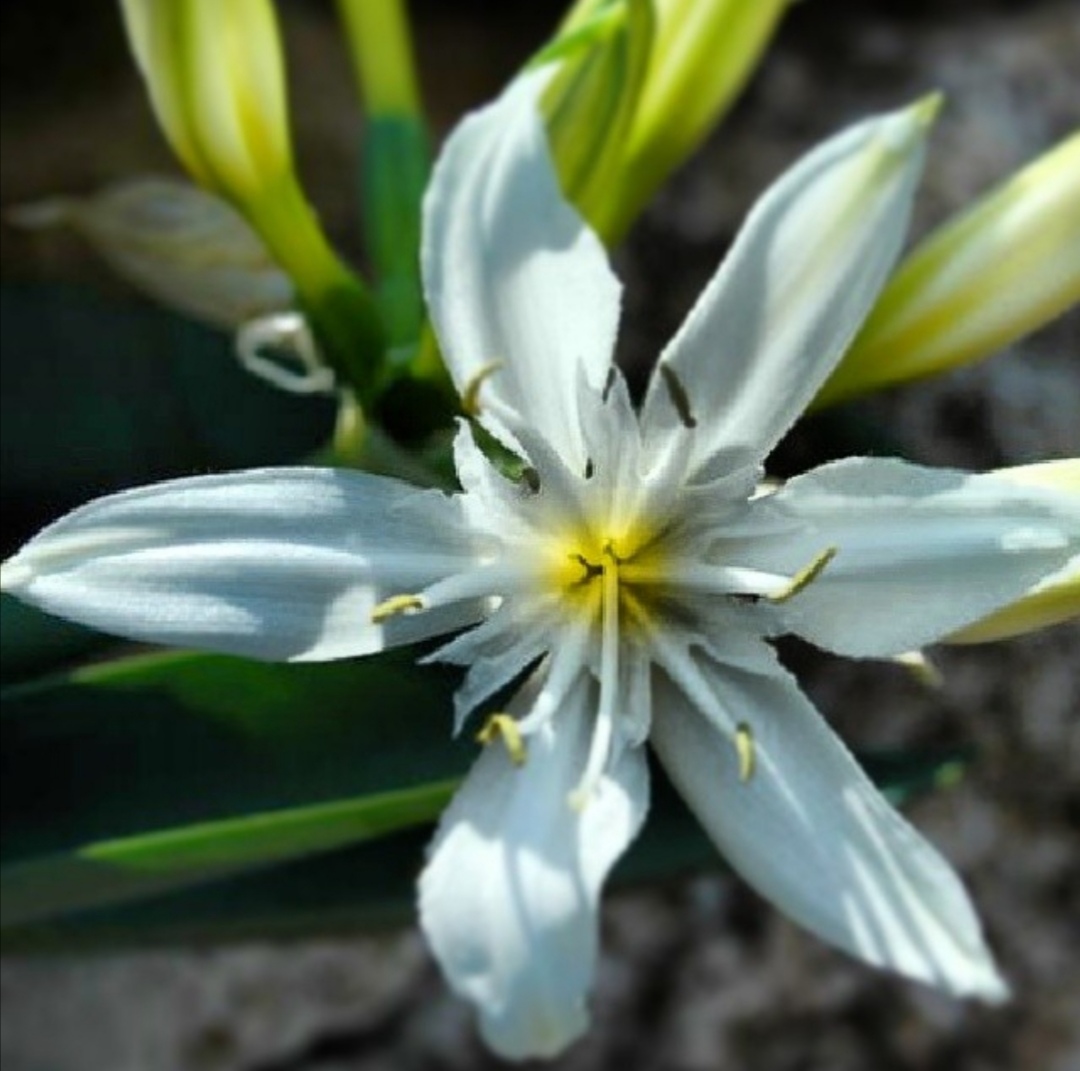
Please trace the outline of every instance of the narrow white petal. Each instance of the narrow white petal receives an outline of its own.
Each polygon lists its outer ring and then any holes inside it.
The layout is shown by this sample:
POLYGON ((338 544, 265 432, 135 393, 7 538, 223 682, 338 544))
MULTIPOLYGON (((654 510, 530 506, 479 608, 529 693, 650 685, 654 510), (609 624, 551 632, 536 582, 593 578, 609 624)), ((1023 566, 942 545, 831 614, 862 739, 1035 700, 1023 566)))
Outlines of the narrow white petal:
MULTIPOLYGON (((763 458, 809 403, 856 333, 896 259, 907 227, 913 193, 921 170, 929 108, 924 104, 857 124, 817 147, 777 181, 755 205, 728 256, 660 360, 679 380, 695 424, 695 468, 726 456, 763 458)), ((668 380, 661 373, 653 376, 643 416, 650 443, 680 423, 668 380)))
POLYGON ((455 629, 481 616, 476 602, 371 623, 371 610, 390 595, 415 592, 432 582, 474 564, 471 536, 461 517, 460 500, 381 477, 328 469, 281 468, 175 480, 107 496, 83 506, 42 531, 3 566, 3 589, 41 609, 126 638, 278 660, 323 660, 367 653, 455 629))
POLYGON ((452 987, 478 1007, 484 1039, 499 1054, 513 1059, 554 1056, 578 1037, 587 1027, 586 999, 597 955, 599 893, 608 871, 638 831, 648 805, 647 769, 641 749, 624 749, 582 811, 572 810, 567 801, 586 761, 593 719, 588 704, 595 701, 595 687, 583 677, 556 716, 527 738, 528 757, 523 767, 515 767, 497 741, 487 747, 445 814, 420 883, 420 916, 427 938, 452 987))
POLYGON ((507 600, 481 623, 456 637, 425 658, 424 662, 446 662, 469 667, 464 680, 455 693, 455 734, 460 733, 468 718, 479 705, 509 684, 552 648, 552 630, 556 620, 553 606, 540 604, 520 604, 520 600, 507 600))
POLYGON ((476 530, 490 532, 494 539, 503 542, 516 538, 528 538, 527 512, 522 508, 523 501, 530 492, 522 484, 512 482, 501 474, 477 446, 470 425, 462 420, 454 439, 453 449, 456 474, 464 492, 462 504, 471 524, 476 530))
POLYGON ((717 702, 753 734, 753 772, 748 780, 740 780, 740 760, 731 737, 723 734, 670 684, 659 682, 651 739, 668 773, 724 856, 757 890, 810 931, 870 963, 962 995, 998 1001, 1007 993, 985 944, 977 918, 961 882, 941 855, 889 806, 787 674, 778 667, 774 675, 749 674, 730 669, 706 671, 717 702))
POLYGON ((828 649, 851 656, 890 656, 927 645, 1022 596, 1030 587, 1080 553, 1080 496, 1063 490, 1018 485, 996 476, 928 469, 892 460, 851 459, 822 467, 791 481, 768 502, 769 507, 785 509, 805 525, 797 536, 759 543, 754 565, 791 571, 799 568, 828 546, 838 552, 818 578, 782 607, 787 628, 828 649))
POLYGON ((501 365, 486 378, 477 394, 481 412, 496 434, 528 424, 557 446, 576 472, 585 461, 576 404, 579 367, 596 387, 602 385, 610 362, 618 322, 620 287, 610 270, 603 246, 561 193, 537 104, 552 72, 548 68, 519 78, 493 104, 472 114, 456 127, 443 149, 425 198, 422 267, 427 301, 446 363, 460 392, 495 361, 501 365))

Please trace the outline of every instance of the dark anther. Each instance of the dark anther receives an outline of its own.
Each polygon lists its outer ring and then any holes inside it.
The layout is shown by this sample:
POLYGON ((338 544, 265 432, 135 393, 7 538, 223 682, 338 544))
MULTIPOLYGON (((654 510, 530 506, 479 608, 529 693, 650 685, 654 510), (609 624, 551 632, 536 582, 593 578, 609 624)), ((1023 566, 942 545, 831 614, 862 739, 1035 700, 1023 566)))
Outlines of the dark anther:
POLYGON ((617 376, 617 370, 613 364, 608 370, 604 386, 602 392, 602 401, 606 403, 616 382, 617 376))
POLYGON ((520 479, 528 491, 533 494, 537 494, 541 487, 539 474, 535 468, 528 466, 522 469, 520 475, 520 479))
POLYGON ((577 583, 582 584, 586 584, 596 577, 602 575, 604 566, 591 563, 585 556, 579 553, 574 553, 569 555, 570 559, 581 565, 584 571, 584 575, 577 583))
POLYGON ((682 424, 689 429, 696 427, 697 422, 691 411, 689 399, 684 387, 673 369, 666 364, 660 363, 658 367, 674 407, 682 424))

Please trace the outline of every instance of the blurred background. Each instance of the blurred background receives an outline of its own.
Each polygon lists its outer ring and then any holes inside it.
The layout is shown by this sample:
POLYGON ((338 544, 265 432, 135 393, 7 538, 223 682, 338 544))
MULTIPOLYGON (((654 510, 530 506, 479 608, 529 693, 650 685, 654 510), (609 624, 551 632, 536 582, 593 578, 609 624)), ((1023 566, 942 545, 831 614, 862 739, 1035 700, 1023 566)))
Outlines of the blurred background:
MULTIPOLYGON (((893 666, 843 663, 793 648, 785 652, 821 708, 853 746, 975 746, 978 760, 960 786, 914 804, 909 812, 968 879, 1017 998, 1001 1010, 967 1006, 869 971, 804 936, 718 866, 665 884, 608 896, 592 1034, 553 1066, 568 1071, 1071 1071, 1080 1066, 1080 727, 1080 628, 1065 626, 1009 643, 935 653, 945 683, 934 692, 893 666)), ((938 88, 947 95, 919 202, 916 230, 932 225, 1080 125, 1080 10, 1067 0, 806 0, 795 4, 763 66, 718 135, 665 187, 615 258, 628 292, 620 356, 632 373, 651 362, 708 278, 757 192, 809 145, 847 122, 938 88)), ((5 1071, 464 1071, 500 1066, 476 1044, 468 1010, 448 995, 413 926, 288 945, 158 950, 88 958, 4 958, 0 1047, 5 1071)), ((331 416, 322 403, 280 396, 237 370, 233 396, 206 395, 185 356, 191 339, 146 328, 161 348, 138 348, 126 337, 107 356, 78 349, 79 327, 25 303, 4 307, 2 466, 5 552, 37 526, 85 497, 114 487, 137 442, 143 478, 258 461, 216 435, 222 421, 277 421, 282 462, 317 443, 331 416), (57 355, 56 338, 69 339, 82 390, 101 392, 102 408, 92 428, 68 420, 57 384, 74 374, 57 355), (43 438, 66 455, 64 480, 42 472, 33 446, 43 438)), ((0 208, 58 193, 85 193, 130 175, 178 172, 150 116, 111 2, 56 1, 0 8, 0 208)), ((1080 315, 1072 314, 985 364, 893 391, 803 423, 776 459, 782 474, 848 452, 894 452, 923 463, 985 468, 1080 454, 1080 315)), ((356 108, 348 62, 329 3, 282 0, 295 134, 305 186, 341 250, 358 259, 362 237, 355 231, 356 108)), ((560 4, 414 3, 420 75, 436 135, 497 90, 554 27, 560 4)), ((0 279, 6 288, 58 283, 140 314, 145 305, 73 234, 24 232, 0 229, 0 279)))

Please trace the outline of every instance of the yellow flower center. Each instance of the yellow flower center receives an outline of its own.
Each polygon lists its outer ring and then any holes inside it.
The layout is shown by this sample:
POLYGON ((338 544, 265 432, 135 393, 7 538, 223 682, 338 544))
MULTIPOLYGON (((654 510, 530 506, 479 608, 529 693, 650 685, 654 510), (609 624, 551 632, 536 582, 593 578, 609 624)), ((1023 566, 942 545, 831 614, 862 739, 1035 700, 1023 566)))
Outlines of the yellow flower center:
POLYGON ((650 525, 635 524, 610 532, 579 531, 553 539, 542 581, 546 591, 552 591, 576 613, 586 613, 598 623, 602 619, 605 601, 616 599, 620 628, 639 627, 647 623, 663 582, 664 570, 663 534, 650 525))

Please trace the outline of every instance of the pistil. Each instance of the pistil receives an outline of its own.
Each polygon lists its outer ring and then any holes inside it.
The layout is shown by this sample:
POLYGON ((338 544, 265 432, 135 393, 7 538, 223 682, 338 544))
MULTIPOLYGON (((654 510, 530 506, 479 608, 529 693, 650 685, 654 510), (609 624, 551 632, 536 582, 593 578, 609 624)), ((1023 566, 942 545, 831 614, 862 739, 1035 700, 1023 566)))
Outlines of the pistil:
POLYGON ((570 806, 576 810, 583 809, 600 780, 609 755, 613 738, 619 677, 619 574, 620 560, 609 540, 604 547, 604 559, 600 566, 601 590, 601 627, 600 700, 588 756, 582 778, 569 797, 570 806))

